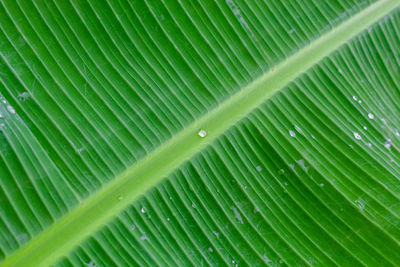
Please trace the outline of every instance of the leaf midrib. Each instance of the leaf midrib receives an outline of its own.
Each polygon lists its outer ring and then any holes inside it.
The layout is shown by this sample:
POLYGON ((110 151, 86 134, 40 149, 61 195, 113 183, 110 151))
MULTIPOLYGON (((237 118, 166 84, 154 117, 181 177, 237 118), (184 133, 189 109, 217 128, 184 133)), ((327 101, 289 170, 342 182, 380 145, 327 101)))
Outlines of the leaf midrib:
POLYGON ((46 266, 51 264, 109 221, 141 195, 160 181, 185 161, 204 148, 225 131, 301 74, 352 38, 400 5, 400 0, 382 0, 368 7, 330 31, 316 39, 270 71, 266 73, 227 100, 215 109, 193 123, 163 145, 132 166, 88 199, 73 211, 55 223, 5 260, 1 265, 6 266, 46 266), (199 138, 198 133, 201 128, 207 132, 206 138, 199 138))

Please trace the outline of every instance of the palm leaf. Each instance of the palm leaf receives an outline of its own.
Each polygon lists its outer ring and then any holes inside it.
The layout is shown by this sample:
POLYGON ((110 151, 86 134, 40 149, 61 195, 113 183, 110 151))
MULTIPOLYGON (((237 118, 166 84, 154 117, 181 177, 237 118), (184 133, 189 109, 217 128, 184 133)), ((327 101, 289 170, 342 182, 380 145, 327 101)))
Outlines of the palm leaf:
POLYGON ((0 6, 0 178, 0 257, 3 266, 133 266, 242 265, 391 266, 400 263, 399 197, 400 159, 400 78, 400 0, 364 1, 355 0, 315 1, 124 1, 51 1, 1 1, 0 6))

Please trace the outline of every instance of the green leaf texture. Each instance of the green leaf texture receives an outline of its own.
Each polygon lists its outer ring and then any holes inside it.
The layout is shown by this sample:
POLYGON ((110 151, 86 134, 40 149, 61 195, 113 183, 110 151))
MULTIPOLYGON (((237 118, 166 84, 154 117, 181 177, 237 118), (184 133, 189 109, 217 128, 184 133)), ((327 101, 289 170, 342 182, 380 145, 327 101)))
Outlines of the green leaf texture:
POLYGON ((400 0, 306 0, 302 1, 190 0, 54 0, 2 0, 0 4, 0 266, 7 266, 293 266, 400 266, 400 0))

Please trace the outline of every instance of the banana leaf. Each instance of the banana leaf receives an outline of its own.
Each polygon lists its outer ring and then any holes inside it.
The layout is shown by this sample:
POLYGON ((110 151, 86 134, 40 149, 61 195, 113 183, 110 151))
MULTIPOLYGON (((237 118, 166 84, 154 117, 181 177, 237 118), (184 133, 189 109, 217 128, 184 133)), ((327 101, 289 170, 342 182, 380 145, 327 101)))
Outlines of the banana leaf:
POLYGON ((400 0, 256 0, 252 1, 240 0, 1 0, 0 5, 0 266, 292 266, 400 266, 400 0))

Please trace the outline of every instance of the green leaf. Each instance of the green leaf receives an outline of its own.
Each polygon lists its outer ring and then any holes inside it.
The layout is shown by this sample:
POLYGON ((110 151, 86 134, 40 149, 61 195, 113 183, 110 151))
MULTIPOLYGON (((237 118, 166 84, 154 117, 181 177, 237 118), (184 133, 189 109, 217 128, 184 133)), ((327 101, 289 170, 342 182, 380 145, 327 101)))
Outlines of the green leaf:
POLYGON ((215 1, 107 1, 89 0, 54 1, 38 0, 34 1, 2 1, 0 6, 0 258, 2 266, 156 266, 244 265, 395 266, 400 262, 400 66, 400 0, 365 1, 358 0, 312 1, 251 1, 237 0, 215 1))

